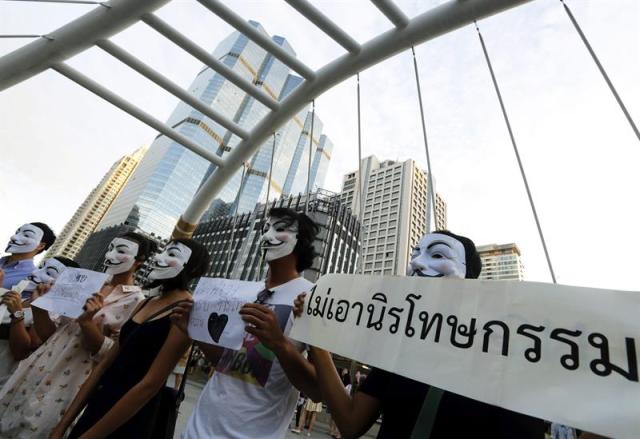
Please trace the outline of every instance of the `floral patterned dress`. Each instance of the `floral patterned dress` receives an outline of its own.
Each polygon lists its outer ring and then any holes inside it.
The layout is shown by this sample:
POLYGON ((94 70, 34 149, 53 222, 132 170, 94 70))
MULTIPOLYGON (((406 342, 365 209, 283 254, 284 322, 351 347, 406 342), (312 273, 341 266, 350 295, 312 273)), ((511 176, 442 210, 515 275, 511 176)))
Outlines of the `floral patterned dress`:
POLYGON ((139 287, 118 285, 105 299, 103 307, 92 319, 101 326, 106 337, 98 353, 93 355, 82 346, 82 330, 75 320, 63 318, 55 333, 41 346, 22 362, 0 391, 0 438, 18 438, 25 439, 48 438, 50 431, 54 428, 97 362, 112 346, 121 326, 125 323, 138 304, 144 297, 139 287))

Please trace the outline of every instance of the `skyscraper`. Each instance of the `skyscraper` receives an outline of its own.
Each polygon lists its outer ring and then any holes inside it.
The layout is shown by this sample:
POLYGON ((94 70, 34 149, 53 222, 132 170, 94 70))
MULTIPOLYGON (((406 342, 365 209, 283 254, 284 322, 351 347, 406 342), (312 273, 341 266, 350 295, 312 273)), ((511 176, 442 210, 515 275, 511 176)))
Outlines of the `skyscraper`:
POLYGON ((63 256, 74 259, 88 238, 94 231, 101 220, 132 174, 149 148, 144 146, 115 162, 99 183, 91 192, 77 210, 59 235, 56 241, 46 253, 45 258, 56 256, 63 256))
POLYGON ((479 253, 482 261, 482 270, 478 279, 493 280, 524 280, 524 266, 522 262, 520 250, 515 243, 501 245, 495 244, 485 245, 476 247, 479 253))
MULTIPOLYGON (((99 226, 97 230, 122 225, 131 226, 163 238, 168 238, 175 224, 205 179, 214 171, 217 167, 161 134, 155 139, 148 153, 99 226)), ((298 171, 293 166, 302 166, 304 162, 294 163, 293 157, 297 149, 309 108, 305 108, 288 123, 279 130, 274 139, 267 140, 242 170, 238 171, 226 185, 208 210, 207 218, 238 212, 251 211, 257 202, 266 196, 268 178, 273 154, 274 169, 271 187, 273 196, 280 196, 287 174, 298 171)), ((234 32, 222 41, 213 52, 213 56, 240 75, 249 79, 266 93, 275 99, 283 99, 301 83, 302 79, 290 74, 289 68, 242 34, 234 32)), ((198 74, 190 87, 189 92, 224 116, 246 129, 254 126, 270 109, 241 90, 207 66, 198 74)), ((215 122, 181 101, 167 122, 181 133, 222 158, 226 155, 242 140, 215 122)), ((284 38, 275 36, 271 39, 292 55, 296 54, 284 38)), ((267 34, 260 23, 249 22, 262 33, 267 34)), ((319 139, 322 134, 321 127, 313 135, 319 139)))
MULTIPOLYGON (((416 162, 410 159, 403 162, 387 160, 381 162, 374 156, 363 158, 361 166, 363 171, 362 193, 364 200, 364 210, 361 216, 358 194, 358 171, 344 175, 341 195, 342 199, 356 214, 363 224, 363 248, 362 252, 363 264, 363 274, 403 275, 410 259, 411 250, 427 230, 430 213, 427 208, 429 192, 428 174, 417 166, 416 162)), ((446 213, 442 214, 436 213, 436 229, 446 229, 446 213)), ((446 207, 443 199, 439 195, 436 203, 446 207)))

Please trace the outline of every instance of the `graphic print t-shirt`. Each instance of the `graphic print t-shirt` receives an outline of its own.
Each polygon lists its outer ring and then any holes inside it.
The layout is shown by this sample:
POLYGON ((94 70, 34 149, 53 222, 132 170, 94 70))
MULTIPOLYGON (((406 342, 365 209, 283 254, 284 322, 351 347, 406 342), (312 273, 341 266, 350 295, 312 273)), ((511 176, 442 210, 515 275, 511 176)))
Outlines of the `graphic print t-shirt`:
MULTIPOLYGON (((203 390, 183 435, 184 439, 212 438, 219 439, 279 439, 283 438, 294 411, 298 392, 289 381, 275 355, 256 338, 245 332, 242 348, 237 351, 225 349, 214 374, 203 390)), ((265 303, 272 308, 285 335, 289 333, 293 322, 292 309, 295 298, 302 292, 309 292, 314 284, 301 277, 271 289, 273 294, 265 303)), ((290 340, 300 351, 304 350, 304 345, 290 340)))

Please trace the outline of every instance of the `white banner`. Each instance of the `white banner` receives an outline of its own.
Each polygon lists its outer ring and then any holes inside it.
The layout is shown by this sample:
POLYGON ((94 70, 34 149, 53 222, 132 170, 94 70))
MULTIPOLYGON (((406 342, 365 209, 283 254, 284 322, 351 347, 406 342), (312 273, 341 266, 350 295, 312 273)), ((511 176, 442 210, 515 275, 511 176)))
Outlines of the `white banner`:
POLYGON ((69 267, 62 272, 55 282, 51 289, 44 295, 32 302, 33 306, 58 314, 72 318, 76 318, 84 312, 83 308, 86 302, 94 293, 98 293, 109 276, 105 273, 97 272, 85 269, 69 267))
POLYGON ((296 320, 290 337, 350 358, 493 405, 616 438, 640 438, 640 390, 636 340, 640 335, 640 292, 603 290, 518 281, 489 281, 406 277, 341 275, 333 274, 322 277, 307 297, 303 316, 296 320))
POLYGON ((239 314, 240 308, 246 303, 252 303, 256 301, 258 293, 264 289, 264 282, 253 282, 215 278, 200 278, 193 295, 194 304, 190 316, 188 329, 189 335, 192 339, 210 344, 222 346, 234 350, 239 350, 242 345, 246 325, 242 320, 239 314))

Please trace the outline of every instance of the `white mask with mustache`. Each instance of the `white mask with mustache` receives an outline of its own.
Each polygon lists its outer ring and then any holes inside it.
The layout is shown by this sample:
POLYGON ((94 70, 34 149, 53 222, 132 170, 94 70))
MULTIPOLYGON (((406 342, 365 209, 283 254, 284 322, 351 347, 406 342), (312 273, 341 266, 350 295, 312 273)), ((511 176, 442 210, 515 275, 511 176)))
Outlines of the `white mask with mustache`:
POLYGON ((27 278, 30 284, 23 289, 27 291, 31 291, 35 289, 37 285, 42 284, 54 283, 57 278, 67 267, 60 261, 54 258, 50 258, 43 262, 40 268, 35 269, 27 278))
POLYGON ((152 269, 148 276, 149 280, 161 280, 174 278, 182 271, 189 260, 192 253, 192 250, 187 246, 181 243, 171 241, 173 242, 168 243, 163 252, 154 256, 151 265, 152 269))
POLYGON ((15 254, 27 253, 35 250, 42 240, 44 233, 42 229, 32 224, 23 224, 10 239, 5 251, 5 252, 15 254))
POLYGON ((288 255, 293 252, 298 241, 298 225, 297 221, 289 218, 281 218, 273 216, 268 219, 263 229, 263 234, 261 238, 261 248, 265 253, 265 258, 268 262, 279 259, 288 255))
POLYGON ((123 238, 114 238, 109 245, 108 250, 105 256, 104 266, 106 267, 105 271, 107 274, 114 275, 124 273, 130 270, 135 263, 139 248, 139 243, 123 238))
POLYGON ((438 277, 451 277, 464 279, 466 274, 466 258, 464 245, 459 241, 454 238, 447 235, 435 233, 431 233, 424 236, 413 250, 407 272, 407 276, 438 277))

